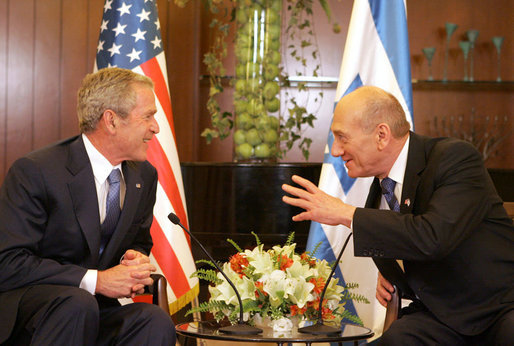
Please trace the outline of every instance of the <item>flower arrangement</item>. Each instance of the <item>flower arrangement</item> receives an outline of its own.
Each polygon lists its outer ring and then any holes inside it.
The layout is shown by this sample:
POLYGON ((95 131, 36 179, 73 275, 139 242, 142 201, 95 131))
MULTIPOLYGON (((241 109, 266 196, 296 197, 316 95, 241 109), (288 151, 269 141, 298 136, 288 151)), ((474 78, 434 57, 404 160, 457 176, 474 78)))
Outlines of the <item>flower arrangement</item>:
MULTIPOLYGON (((290 234, 284 246, 273 246, 270 250, 265 250, 257 235, 252 232, 256 239, 257 245, 253 250, 242 250, 233 240, 227 239, 239 251, 230 257, 229 261, 223 264, 222 269, 233 282, 240 294, 243 305, 243 319, 254 323, 266 318, 274 328, 284 328, 284 320, 295 320, 301 326, 317 319, 320 297, 332 268, 327 261, 314 258, 312 253, 296 254, 295 249, 296 245, 293 241, 294 233, 290 234)), ((196 307, 189 310, 188 314, 196 312, 211 312, 218 321, 226 318, 234 324, 239 318, 239 304, 235 292, 221 274, 213 269, 200 268, 192 275, 213 283, 209 287, 210 299, 196 307)), ((362 321, 344 307, 347 300, 353 299, 359 302, 370 303, 364 296, 350 292, 357 284, 338 285, 338 278, 332 278, 327 288, 322 306, 322 316, 325 323, 337 325, 345 318, 352 322, 362 325, 362 321)), ((213 262, 201 260, 197 262, 204 262, 215 268, 213 262)))

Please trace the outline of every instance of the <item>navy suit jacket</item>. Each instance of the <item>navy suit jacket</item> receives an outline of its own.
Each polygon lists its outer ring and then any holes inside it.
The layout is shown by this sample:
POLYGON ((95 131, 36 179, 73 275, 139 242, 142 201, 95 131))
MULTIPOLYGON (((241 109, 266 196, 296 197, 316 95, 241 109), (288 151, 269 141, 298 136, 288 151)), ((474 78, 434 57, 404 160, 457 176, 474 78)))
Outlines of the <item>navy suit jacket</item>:
POLYGON ((407 282, 422 303, 442 322, 463 335, 476 335, 483 331, 503 313, 514 308, 514 227, 504 208, 485 167, 480 154, 468 142, 447 138, 428 138, 411 133, 407 163, 400 203, 400 213, 387 210, 372 209, 380 192, 377 178, 372 185, 365 208, 357 208, 353 221, 355 255, 403 260, 407 282))
POLYGON ((28 286, 42 284, 68 285, 78 287, 87 269, 106 269, 116 265, 126 250, 133 249, 149 255, 153 242, 150 235, 157 180, 156 170, 147 162, 123 162, 122 168, 126 186, 126 194, 119 222, 103 254, 99 258, 100 234, 99 208, 93 173, 81 136, 77 136, 34 152, 16 161, 10 169, 0 191, 0 313, 2 320, 0 327, 0 343, 8 338, 14 325, 19 301, 28 286))

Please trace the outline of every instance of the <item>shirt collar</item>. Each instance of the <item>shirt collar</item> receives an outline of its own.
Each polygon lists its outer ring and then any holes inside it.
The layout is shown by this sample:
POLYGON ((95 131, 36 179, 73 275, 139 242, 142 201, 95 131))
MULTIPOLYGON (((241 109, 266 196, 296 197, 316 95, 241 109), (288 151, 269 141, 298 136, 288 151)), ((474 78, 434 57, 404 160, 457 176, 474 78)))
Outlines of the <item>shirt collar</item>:
POLYGON ((103 184, 113 169, 119 168, 122 173, 121 164, 114 166, 98 151, 85 134, 82 134, 82 136, 85 148, 90 161, 95 179, 101 184, 103 184))
POLYGON ((392 179, 399 184, 403 184, 404 176, 407 163, 408 151, 410 139, 410 135, 409 135, 398 157, 392 167, 389 173, 388 177, 392 179))

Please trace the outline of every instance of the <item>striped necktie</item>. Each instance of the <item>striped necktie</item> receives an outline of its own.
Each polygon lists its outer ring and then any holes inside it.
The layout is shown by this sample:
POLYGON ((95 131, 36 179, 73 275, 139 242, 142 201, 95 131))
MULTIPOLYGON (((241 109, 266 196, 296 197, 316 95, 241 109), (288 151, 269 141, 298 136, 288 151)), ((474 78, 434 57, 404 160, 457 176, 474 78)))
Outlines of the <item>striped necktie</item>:
POLYGON ((382 192, 391 210, 398 212, 400 211, 400 209, 398 201, 394 194, 394 190, 396 183, 395 181, 388 177, 387 177, 382 180, 381 184, 382 192))

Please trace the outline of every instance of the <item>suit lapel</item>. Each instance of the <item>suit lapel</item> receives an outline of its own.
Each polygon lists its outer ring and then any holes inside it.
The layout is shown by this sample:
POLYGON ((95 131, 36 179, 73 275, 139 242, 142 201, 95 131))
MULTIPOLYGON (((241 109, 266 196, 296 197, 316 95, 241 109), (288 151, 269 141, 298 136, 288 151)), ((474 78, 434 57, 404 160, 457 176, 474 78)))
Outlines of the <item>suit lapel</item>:
POLYGON ((380 204, 381 190, 379 179, 375 177, 371 185, 365 205, 365 208, 371 208, 378 209, 380 204))
POLYGON ((142 179, 135 163, 129 162, 123 162, 122 169, 126 187, 125 200, 124 198, 123 208, 118 223, 108 244, 100 259, 99 267, 107 266, 111 262, 112 258, 116 253, 121 243, 125 237, 132 223, 138 207, 141 196, 141 192, 144 186, 142 179))
POLYGON ((98 257, 100 241, 100 228, 99 209, 94 178, 90 162, 81 137, 80 135, 77 139, 70 144, 70 150, 67 164, 67 168, 73 176, 68 185, 76 217, 86 240, 90 251, 90 258, 87 259, 87 265, 95 267, 98 262, 98 257))
POLYGON ((424 144, 421 137, 411 132, 410 135, 410 139, 407 163, 404 178, 402 193, 402 197, 400 203, 400 212, 404 214, 411 213, 415 201, 417 188, 420 181, 420 175, 425 168, 426 162, 424 144))

